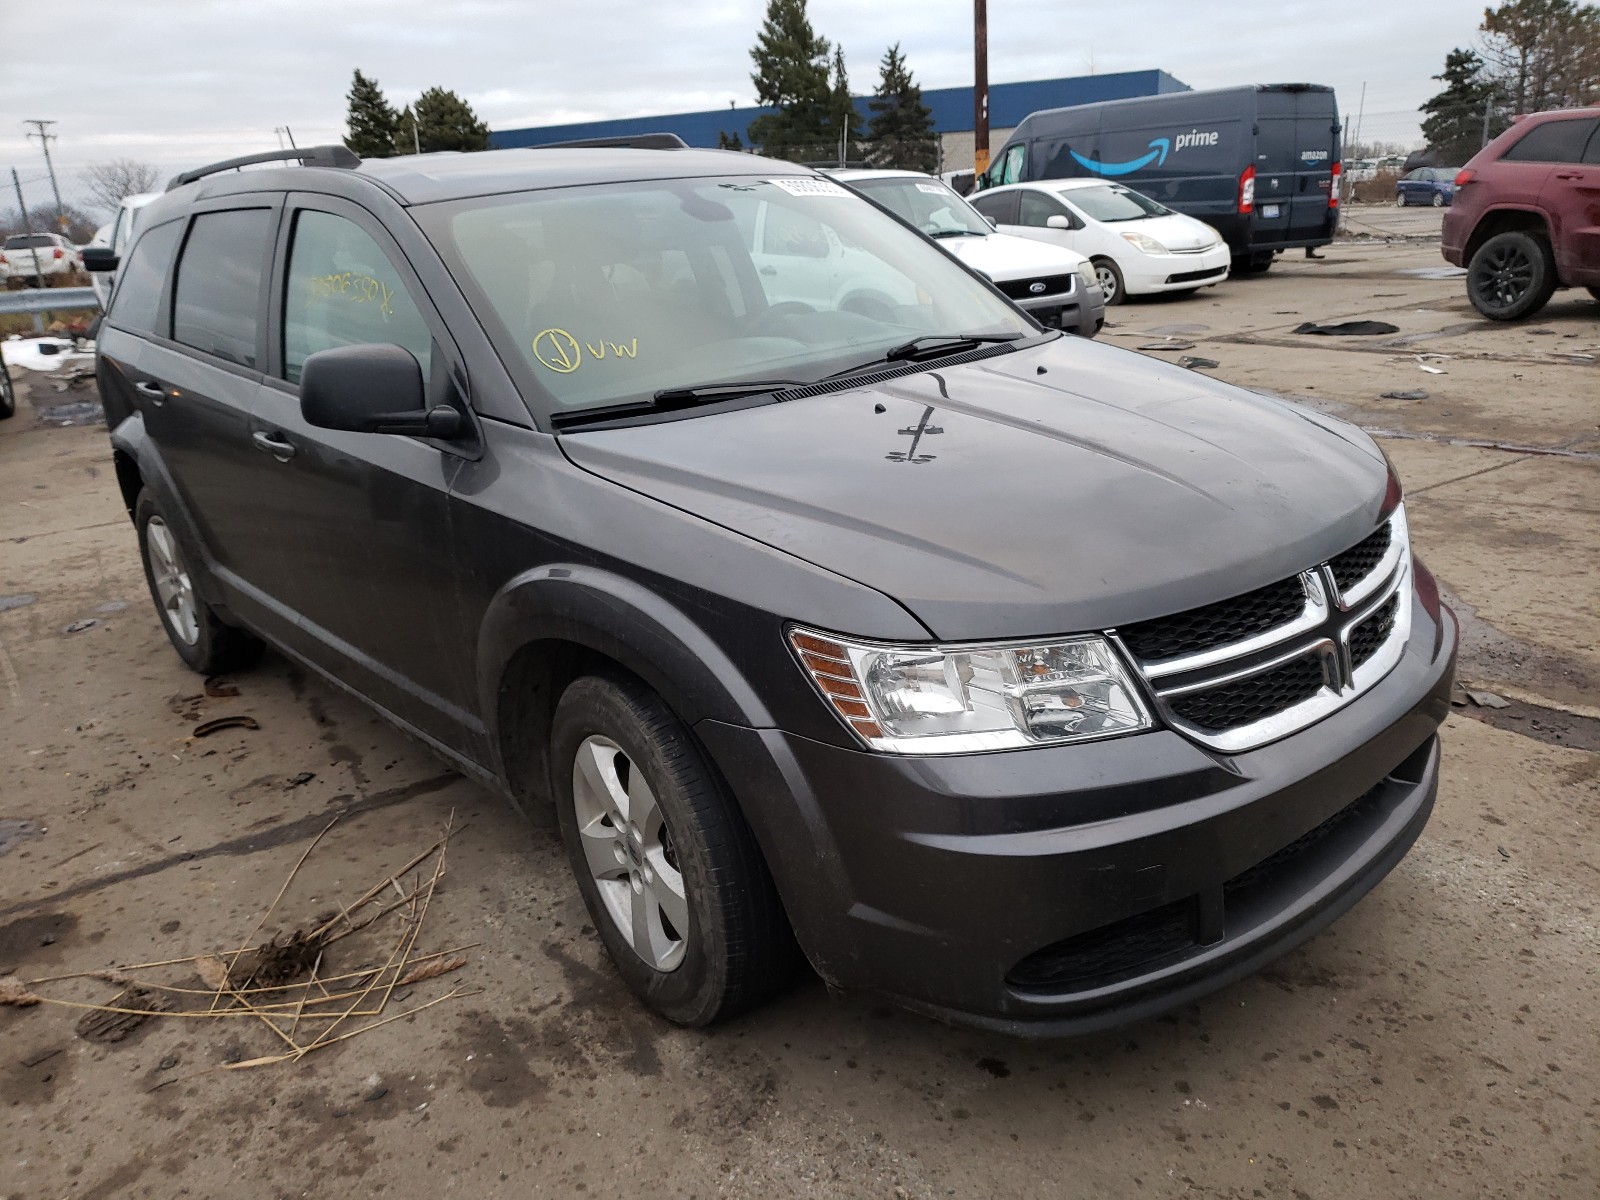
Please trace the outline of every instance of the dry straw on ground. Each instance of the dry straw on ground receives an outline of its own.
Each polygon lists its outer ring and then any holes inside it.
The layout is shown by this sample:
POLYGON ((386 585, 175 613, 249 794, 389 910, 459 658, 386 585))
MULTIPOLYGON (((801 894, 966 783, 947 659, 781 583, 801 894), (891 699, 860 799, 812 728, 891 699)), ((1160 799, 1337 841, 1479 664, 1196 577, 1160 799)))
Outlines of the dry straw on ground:
POLYGON ((53 1005, 85 1011, 79 1034, 98 1040, 115 1040, 149 1019, 242 1020, 265 1027, 274 1038, 271 1052, 222 1066, 234 1070, 299 1060, 314 1051, 455 998, 476 993, 459 985, 436 997, 391 1013, 396 991, 455 972, 468 964, 460 946, 423 954, 417 949, 428 911, 444 872, 447 844, 455 831, 453 813, 441 838, 330 916, 311 926, 260 938, 302 867, 336 822, 330 823, 305 849, 253 930, 233 950, 22 981, 12 977, 0 978, 0 1006, 53 1005), (92 978, 123 989, 107 1003, 81 1002, 36 992, 38 986, 92 978), (340 966, 334 947, 352 935, 371 930, 366 944, 377 943, 356 966, 340 966), (162 980, 185 967, 202 986, 162 980), (381 941, 379 923, 386 922, 395 932, 381 941))

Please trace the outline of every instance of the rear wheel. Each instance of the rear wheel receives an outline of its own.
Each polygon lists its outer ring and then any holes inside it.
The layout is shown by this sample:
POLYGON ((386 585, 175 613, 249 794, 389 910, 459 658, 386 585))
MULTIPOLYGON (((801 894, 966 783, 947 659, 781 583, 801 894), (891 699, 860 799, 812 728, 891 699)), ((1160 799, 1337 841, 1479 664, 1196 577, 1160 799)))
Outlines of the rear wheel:
POLYGON ((1231 266, 1231 273, 1237 275, 1248 275, 1265 273, 1272 266, 1274 259, 1274 255, 1271 251, 1267 251, 1233 258, 1231 266))
POLYGON ((1109 307, 1123 302, 1126 297, 1125 287, 1122 274, 1114 261, 1108 258, 1096 258, 1092 260, 1096 278, 1104 297, 1105 304, 1109 307))
POLYGON ((588 912, 620 976, 649 1007, 677 1024, 702 1027, 760 1003, 789 981, 796 955, 783 910, 751 831, 687 729, 655 694, 636 680, 620 675, 580 677, 561 697, 550 732, 552 779, 563 841, 588 912))
POLYGON ((205 676, 247 667, 259 657, 263 645, 250 634, 221 622, 202 598, 197 583, 197 571, 152 493, 147 489, 140 493, 134 510, 141 556, 149 588, 173 648, 189 667, 205 676))
POLYGON ((1523 231, 1509 231, 1491 237, 1473 254, 1468 267, 1467 290, 1472 305, 1480 314, 1492 320, 1510 321, 1526 317, 1542 308, 1554 292, 1557 280, 1551 248, 1543 236, 1523 231))
POLYGON ((1437 191, 1433 193, 1431 202, 1433 207, 1438 208, 1444 206, 1444 197, 1442 193, 1437 191))
POLYGON ((1401 208, 1408 206, 1406 194, 1402 192, 1397 194, 1396 201, 1396 206, 1401 208))

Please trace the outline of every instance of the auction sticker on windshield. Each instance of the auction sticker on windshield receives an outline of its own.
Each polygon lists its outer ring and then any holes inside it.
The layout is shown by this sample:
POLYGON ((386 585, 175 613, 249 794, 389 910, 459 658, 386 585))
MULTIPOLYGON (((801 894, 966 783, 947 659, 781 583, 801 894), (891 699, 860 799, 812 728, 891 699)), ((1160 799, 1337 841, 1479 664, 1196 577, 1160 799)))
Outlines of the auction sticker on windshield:
POLYGON ((848 197, 851 193, 839 185, 826 180, 804 177, 784 177, 768 181, 791 195, 804 196, 848 197))

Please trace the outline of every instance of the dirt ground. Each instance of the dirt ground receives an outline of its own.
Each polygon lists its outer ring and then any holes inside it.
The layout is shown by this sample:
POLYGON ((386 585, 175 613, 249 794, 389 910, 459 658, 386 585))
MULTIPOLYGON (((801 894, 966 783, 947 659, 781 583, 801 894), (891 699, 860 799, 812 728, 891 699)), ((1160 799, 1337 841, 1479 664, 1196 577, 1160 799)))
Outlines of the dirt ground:
MULTIPOLYGON (((1216 359, 1215 376, 1297 399, 1377 430, 1406 482, 1415 546, 1448 587, 1465 629, 1462 679, 1511 703, 1457 708, 1447 725, 1439 806, 1422 840, 1387 881, 1333 928, 1269 969, 1169 1018, 1084 1042, 1030 1043, 947 1029, 862 996, 831 997, 813 980, 763 1010, 711 1032, 681 1032, 648 1016, 624 991, 603 959, 551 832, 531 826, 355 703, 276 658, 234 678, 238 697, 209 697, 168 648, 149 603, 100 426, 83 425, 85 396, 30 378, 23 410, 0 428, 0 970, 28 979, 239 946, 319 830, 340 818, 302 868, 272 922, 287 931, 359 893, 434 840, 452 812, 459 827, 423 939, 430 950, 476 943, 454 977, 418 986, 411 1005, 461 986, 458 997, 284 1065, 220 1069, 275 1050, 271 1031, 237 1019, 153 1019, 114 1044, 85 1041, 67 1007, 0 1008, 0 1195, 8 1198, 434 1196, 891 1197, 1515 1197, 1590 1200, 1600 1195, 1600 473, 1600 303, 1568 291, 1530 323, 1495 328, 1476 318, 1429 238, 1437 213, 1352 214, 1403 241, 1350 242, 1192 297, 1115 308, 1106 341, 1216 359), (1401 332, 1377 339, 1295 335, 1297 323, 1386 320, 1401 332), (191 737, 199 720, 250 714, 260 726, 191 737)), ((106 1002, 114 987, 80 979, 37 986, 58 999, 106 1002)))

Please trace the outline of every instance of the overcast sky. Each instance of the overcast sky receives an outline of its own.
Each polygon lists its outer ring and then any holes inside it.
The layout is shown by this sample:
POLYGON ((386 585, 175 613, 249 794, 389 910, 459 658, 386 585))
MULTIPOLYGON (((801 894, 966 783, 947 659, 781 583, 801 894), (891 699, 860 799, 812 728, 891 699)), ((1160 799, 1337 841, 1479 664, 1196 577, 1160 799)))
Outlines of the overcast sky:
MULTIPOLYGON (((11 207, 9 167, 19 168, 31 204, 49 197, 38 142, 25 140, 22 118, 54 118, 52 151, 67 199, 80 194, 79 170, 91 162, 127 156, 170 170, 278 146, 274 126, 289 126, 300 146, 341 138, 352 69, 376 77, 396 108, 434 84, 460 92, 493 129, 754 103, 748 52, 765 10, 764 0, 581 0, 126 0, 74 0, 68 22, 37 21, 25 45, 10 37, 0 76, 0 207, 11 207)), ((1432 92, 1446 52, 1472 40, 1484 0, 1345 0, 1337 6, 1309 0, 1236 0, 1226 5, 1188 0, 995 0, 990 5, 990 78, 993 83, 1162 67, 1197 89, 1251 82, 1306 81, 1335 85, 1341 108, 1354 118, 1367 83, 1363 137, 1411 141, 1418 137, 1415 107, 1432 92)), ((810 0, 811 21, 822 36, 843 45, 854 92, 871 91, 884 47, 898 40, 923 87, 961 86, 971 81, 971 4, 961 0, 810 0)))

